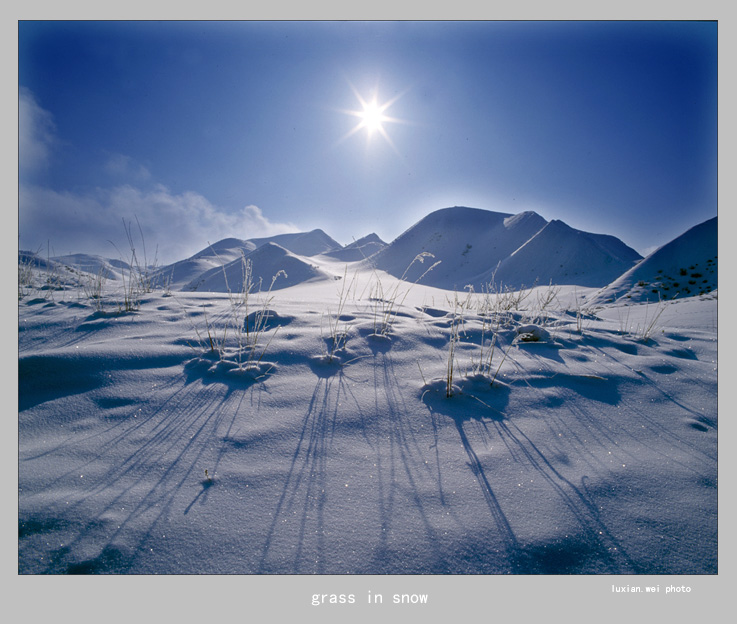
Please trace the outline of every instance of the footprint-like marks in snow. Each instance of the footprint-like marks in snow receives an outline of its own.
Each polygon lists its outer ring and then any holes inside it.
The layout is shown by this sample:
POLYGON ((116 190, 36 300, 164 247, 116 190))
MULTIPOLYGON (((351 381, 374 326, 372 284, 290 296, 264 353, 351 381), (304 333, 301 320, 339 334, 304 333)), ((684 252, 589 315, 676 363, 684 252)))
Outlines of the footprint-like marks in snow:
POLYGON ((691 427, 699 431, 703 432, 707 432, 712 428, 716 428, 716 422, 713 420, 705 416, 700 416, 692 420, 689 420, 688 423, 691 427))
POLYGON ((100 397, 95 400, 98 406, 104 409, 110 409, 118 407, 125 407, 139 403, 138 399, 118 397, 100 397))

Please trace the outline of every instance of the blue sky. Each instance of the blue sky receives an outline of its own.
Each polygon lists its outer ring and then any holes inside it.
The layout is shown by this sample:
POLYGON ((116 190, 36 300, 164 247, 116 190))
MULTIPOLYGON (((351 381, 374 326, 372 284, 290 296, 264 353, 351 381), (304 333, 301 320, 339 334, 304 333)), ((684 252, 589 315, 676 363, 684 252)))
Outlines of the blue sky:
POLYGON ((430 211, 460 204, 511 213, 529 210, 584 230, 615 235, 644 254, 717 213, 717 24, 702 22, 19 22, 19 243, 21 248, 117 255, 109 241, 123 240, 122 219, 139 219, 150 247, 158 244, 161 261, 181 259, 226 236, 246 238, 320 227, 343 244, 373 231, 389 242, 430 211), (352 114, 373 98, 385 105, 383 131, 354 130, 362 119, 352 114))

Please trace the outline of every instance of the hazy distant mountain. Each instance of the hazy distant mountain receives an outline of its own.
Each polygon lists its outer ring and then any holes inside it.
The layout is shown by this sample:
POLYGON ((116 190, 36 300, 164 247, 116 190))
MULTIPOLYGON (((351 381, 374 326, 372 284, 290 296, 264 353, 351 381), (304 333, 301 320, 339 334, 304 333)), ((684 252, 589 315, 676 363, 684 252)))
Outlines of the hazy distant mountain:
POLYGON ((48 259, 34 252, 23 250, 19 250, 18 257, 19 264, 27 265, 35 269, 39 269, 47 271, 62 266, 53 259, 48 259))
POLYGON ((661 247, 600 291, 591 298, 590 303, 601 304, 628 300, 634 302, 656 301, 663 299, 680 298, 708 293, 718 288, 718 263, 717 253, 718 243, 718 218, 714 217, 690 229, 672 241, 661 247))
POLYGON ((492 281, 511 287, 529 286, 536 282, 592 286, 605 285, 630 268, 642 256, 614 237, 588 233, 571 228, 561 221, 548 222, 534 211, 523 212, 515 215, 465 207, 453 207, 435 211, 421 220, 376 254, 370 261, 378 267, 400 278, 406 271, 406 279, 414 281, 434 262, 442 262, 423 277, 422 283, 442 288, 462 290, 469 283, 477 290, 492 281), (406 269, 420 252, 429 252, 435 257, 406 269))
POLYGON ((386 242, 381 239, 376 233, 371 233, 367 235, 346 245, 344 249, 360 248, 365 246, 371 244, 382 246, 386 246, 386 242))

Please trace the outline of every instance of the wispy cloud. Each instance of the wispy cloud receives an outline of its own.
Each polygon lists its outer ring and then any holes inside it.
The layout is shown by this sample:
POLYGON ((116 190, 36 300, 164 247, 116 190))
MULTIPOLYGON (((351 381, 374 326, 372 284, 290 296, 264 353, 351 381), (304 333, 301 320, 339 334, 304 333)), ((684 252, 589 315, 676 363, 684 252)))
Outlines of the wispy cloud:
POLYGON ((21 176, 48 166, 53 148, 58 142, 55 125, 52 114, 40 106, 32 92, 22 86, 19 90, 18 114, 19 166, 21 176))
POLYGON ((160 262, 166 263, 185 258, 206 247, 208 243, 228 237, 246 238, 265 237, 299 230, 294 224, 273 222, 256 206, 250 205, 234 211, 227 211, 214 205, 200 194, 192 191, 176 193, 156 182, 148 168, 130 156, 110 151, 103 163, 103 170, 116 181, 115 186, 94 188, 84 192, 55 190, 29 181, 31 176, 23 176, 52 166, 52 152, 60 142, 52 114, 41 107, 30 90, 21 87, 19 98, 19 161, 21 176, 19 191, 19 243, 21 248, 32 250, 51 248, 56 255, 81 252, 113 257, 118 255, 117 249, 125 250, 126 241, 124 223, 141 223, 148 254, 152 258, 156 249, 160 262))
POLYGON ((118 255, 116 249, 125 250, 125 233, 123 222, 134 223, 137 219, 142 228, 149 258, 158 249, 158 258, 163 264, 185 258, 206 247, 208 243, 228 237, 246 238, 263 237, 299 230, 292 223, 275 223, 268 219, 257 206, 250 205, 230 214, 219 209, 198 193, 188 192, 177 194, 158 184, 151 190, 144 190, 128 185, 106 189, 97 189, 86 194, 59 192, 44 187, 22 186, 19 195, 19 226, 21 247, 27 249, 46 248, 48 243, 57 255, 78 252, 92 253, 112 257, 118 255))
POLYGON ((113 177, 143 182, 151 179, 152 175, 148 168, 129 156, 117 153, 111 153, 104 165, 105 171, 113 177))

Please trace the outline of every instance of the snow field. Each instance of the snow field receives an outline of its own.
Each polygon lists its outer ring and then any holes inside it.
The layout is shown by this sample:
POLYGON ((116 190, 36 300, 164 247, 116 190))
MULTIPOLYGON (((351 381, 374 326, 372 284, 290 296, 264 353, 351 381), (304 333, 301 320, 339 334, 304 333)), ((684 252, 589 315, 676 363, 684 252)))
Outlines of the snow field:
POLYGON ((492 335, 497 335, 491 366, 478 374, 482 337, 491 340, 478 293, 459 321, 454 292, 399 282, 387 274, 319 257, 312 260, 330 279, 305 282, 253 298, 254 308, 272 311, 258 340, 260 359, 254 367, 242 363, 231 299, 222 293, 156 291, 142 296, 139 311, 120 314, 112 306, 100 312, 74 288, 48 299, 30 297, 19 301, 20 455, 19 572, 323 574, 522 573, 716 573, 717 518, 716 301, 712 296, 665 303, 647 341, 638 328, 649 326, 656 305, 584 309, 582 302, 592 289, 562 287, 544 312, 538 304, 550 287, 538 287, 518 309, 497 310, 492 335), (452 396, 446 396, 449 350, 454 323, 458 326, 452 396), (396 293, 390 306, 375 296, 377 278, 384 294, 396 293), (210 349, 207 328, 222 340, 222 350, 210 349), (380 323, 389 308, 390 327, 380 323))

